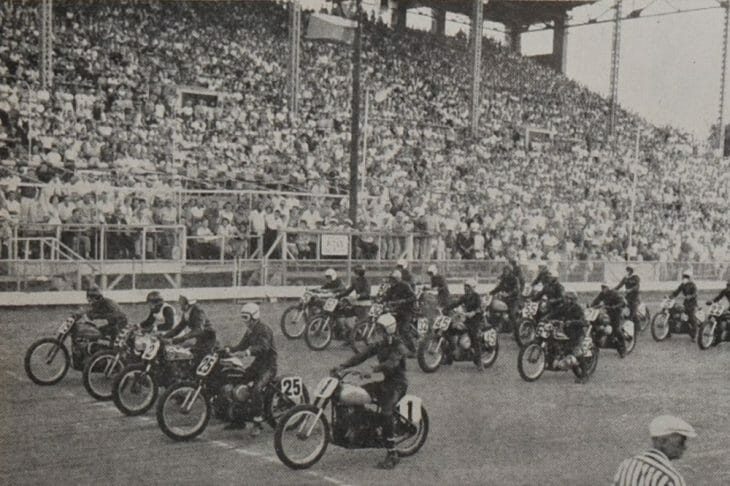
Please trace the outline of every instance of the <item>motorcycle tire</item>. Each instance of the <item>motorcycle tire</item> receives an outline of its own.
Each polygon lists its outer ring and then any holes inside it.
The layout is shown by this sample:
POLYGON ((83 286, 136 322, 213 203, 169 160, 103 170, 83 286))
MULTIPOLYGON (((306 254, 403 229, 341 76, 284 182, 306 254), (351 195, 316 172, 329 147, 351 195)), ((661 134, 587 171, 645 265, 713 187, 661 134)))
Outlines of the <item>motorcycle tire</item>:
POLYGON ((62 380, 67 373, 70 366, 70 357, 68 351, 62 342, 55 338, 41 338, 33 343, 26 352, 24 359, 24 367, 26 374, 35 384, 43 386, 48 386, 56 384, 62 380), (40 347, 49 344, 55 346, 47 355, 54 353, 52 358, 55 360, 59 351, 63 362, 60 371, 55 375, 49 378, 39 377, 37 373, 39 370, 34 371, 33 356, 40 347))
POLYGON ((645 312, 641 313, 637 312, 636 320, 636 324, 639 332, 643 332, 649 327, 651 320, 651 314, 648 308, 642 305, 640 306, 644 307, 645 312))
POLYGON ((274 430, 278 422, 288 410, 295 406, 310 403, 310 396, 307 388, 302 382, 302 392, 299 398, 300 402, 296 403, 281 393, 280 379, 272 386, 268 387, 264 399, 264 419, 274 430), (282 410, 276 405, 282 403, 290 408, 282 410))
POLYGON ((483 348, 481 359, 482 365, 485 369, 491 367, 497 360, 499 353, 499 339, 498 337, 495 346, 488 350, 483 348))
POLYGON ((140 406, 134 406, 122 398, 122 388, 126 386, 132 386, 135 384, 129 382, 130 379, 135 380, 142 374, 146 368, 146 364, 142 363, 138 363, 125 367, 115 378, 112 387, 112 400, 119 411, 126 416, 136 416, 144 414, 154 406, 159 392, 159 385, 149 373, 145 374, 146 380, 150 387, 150 392, 140 406))
POLYGON ((529 319, 521 319, 517 325, 514 329, 514 335, 515 341, 521 349, 530 344, 534 340, 535 334, 535 328, 536 324, 533 320, 529 319))
POLYGON ((592 356, 589 358, 580 358, 581 363, 579 367, 572 368, 574 375, 578 378, 590 378, 595 372, 597 368, 597 364, 599 359, 599 348, 594 346, 592 350, 592 356), (585 375, 583 374, 585 369, 585 375))
POLYGON ((364 351, 369 345, 368 333, 370 332, 370 320, 364 320, 355 325, 350 332, 349 343, 354 353, 357 354, 364 351))
POLYGON ((631 354, 634 350, 636 347, 638 334, 635 326, 633 336, 630 337, 630 339, 625 337, 625 355, 627 356, 631 354))
POLYGON ((90 396, 95 399, 101 401, 108 401, 112 399, 113 392, 114 378, 124 369, 124 364, 120 359, 114 364, 114 368, 107 373, 107 367, 110 366, 117 357, 117 353, 109 350, 102 350, 95 353, 86 361, 82 375, 82 382, 84 387, 90 396), (97 375, 99 371, 103 371, 106 376, 106 380, 108 383, 108 390, 104 389, 100 389, 94 383, 92 370, 97 375), (103 363, 101 370, 97 367, 103 363))
MULTIPOLYGON (((284 465, 294 470, 301 470, 310 468, 318 462, 327 450, 331 436, 329 423, 325 414, 320 414, 320 409, 312 405, 307 404, 294 407, 284 414, 277 425, 274 434, 274 445, 277 456, 284 465), (322 423, 323 433, 321 434, 322 440, 317 449, 304 460, 298 462, 289 457, 285 449, 283 437, 285 433, 291 433, 302 425, 302 420, 312 420, 313 418, 322 423), (297 415, 305 414, 309 415, 307 419, 303 417, 296 419, 291 424, 290 421, 297 415)), ((299 439, 302 443, 307 439, 299 439)))
MULTIPOLYGON (((400 447, 400 443, 396 445, 396 451, 399 457, 408 457, 417 453, 425 443, 427 439, 430 425, 428 413, 423 405, 421 408, 421 420, 419 423, 418 431, 411 437, 416 437, 417 439, 413 445, 409 447, 400 447)), ((398 438, 396 438, 396 442, 398 442, 398 438)))
POLYGON ((518 355, 518 371, 522 379, 528 382, 537 381, 544 372, 547 366, 547 357, 545 352, 542 347, 535 343, 531 343, 525 347, 520 349, 518 355), (538 368, 537 372, 533 374, 529 374, 525 371, 523 361, 532 357, 532 355, 527 353, 539 353, 537 357, 542 359, 542 363, 538 368))
POLYGON ((306 315, 306 311, 299 305, 294 305, 287 308, 282 315, 280 322, 281 330, 285 337, 292 340, 301 338, 305 331, 307 322, 306 315))
POLYGON ((189 393, 194 393, 198 386, 195 382, 178 382, 164 392, 158 401, 156 411, 156 418, 159 426, 163 433, 173 440, 180 441, 186 441, 191 440, 198 436, 206 429, 210 419, 211 411, 210 400, 201 392, 196 399, 196 401, 200 400, 203 405, 202 415, 198 423, 194 424, 192 430, 185 432, 181 432, 170 424, 170 420, 166 416, 166 407, 168 404, 180 407, 182 403, 177 404, 172 402, 177 398, 182 398, 183 393, 187 399, 189 393))
POLYGON ((653 317, 651 324, 651 333, 654 340, 658 342, 661 342, 667 339, 671 334, 670 321, 670 317, 668 313, 664 312, 660 312, 653 317))
POLYGON ((700 350, 706 350, 713 346, 716 342, 717 338, 716 333, 716 328, 719 324, 713 320, 708 320, 700 325, 698 334, 697 343, 700 350))
POLYGON ((417 361, 420 368, 426 373, 433 373, 437 371, 444 360, 445 354, 443 349, 438 349, 438 352, 433 352, 431 348, 434 345, 438 346, 439 337, 433 336, 429 336, 429 337, 420 341, 417 350, 417 361), (433 355, 434 359, 433 361, 427 361, 428 355, 433 355))
POLYGON ((334 321, 330 316, 318 315, 308 321, 306 327, 304 334, 305 341, 308 347, 315 351, 321 351, 327 348, 332 340, 334 321), (321 337, 321 341, 315 339, 315 334, 321 337))

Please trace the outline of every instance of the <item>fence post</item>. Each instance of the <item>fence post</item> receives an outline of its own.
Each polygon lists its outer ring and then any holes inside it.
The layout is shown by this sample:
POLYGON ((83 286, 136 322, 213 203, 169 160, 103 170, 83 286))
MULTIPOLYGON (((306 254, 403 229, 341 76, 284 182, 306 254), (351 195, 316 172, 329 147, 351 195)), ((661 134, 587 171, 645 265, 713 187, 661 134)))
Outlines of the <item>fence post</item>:
POLYGON ((222 235, 220 242, 220 263, 224 263, 225 253, 225 247, 226 237, 222 235))
POLYGON ((183 225, 182 227, 180 247, 181 249, 181 258, 180 256, 183 266, 186 262, 187 256, 187 227, 183 225))
POLYGON ((142 234, 141 251, 142 255, 141 260, 144 262, 146 259, 146 226, 142 226, 142 234))

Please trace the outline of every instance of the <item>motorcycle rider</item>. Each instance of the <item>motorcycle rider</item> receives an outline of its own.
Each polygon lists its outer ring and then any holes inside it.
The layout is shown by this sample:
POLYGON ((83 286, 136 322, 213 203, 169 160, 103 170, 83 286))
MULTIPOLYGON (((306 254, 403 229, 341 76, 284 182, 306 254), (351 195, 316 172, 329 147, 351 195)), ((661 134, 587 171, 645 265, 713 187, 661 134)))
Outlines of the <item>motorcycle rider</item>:
MULTIPOLYGON (((251 400, 254 406, 258 412, 253 419, 254 426, 250 434, 253 438, 261 434, 263 419, 263 389, 277 374, 277 353, 271 328, 260 320, 260 309, 257 303, 247 303, 242 306, 240 313, 242 322, 245 329, 243 337, 237 345, 225 348, 226 353, 238 353, 242 357, 254 356, 254 360, 245 371, 243 382, 254 381, 251 400)), ((245 423, 234 423, 228 425, 225 429, 239 429, 245 427, 245 423)))
POLYGON ((416 296, 410 285, 403 281, 401 272, 398 269, 391 272, 389 279, 389 287, 386 292, 384 298, 384 302, 388 305, 392 307, 393 314, 397 322, 397 329, 399 334, 411 353, 415 353, 415 345, 410 338, 409 331, 414 312, 414 304, 416 301, 416 296))
POLYGON ((639 301, 640 277, 634 274, 634 269, 630 266, 626 266, 626 274, 615 288, 614 290, 618 290, 624 287, 626 288, 625 297, 631 312, 631 318, 635 323, 637 319, 637 310, 639 301))
POLYGON ((520 283, 511 266, 504 266, 497 286, 488 293, 493 296, 498 293, 503 292, 505 295, 503 300, 507 305, 510 324, 513 327, 517 325, 517 312, 521 290, 520 289, 520 283))
MULTIPOLYGON (((106 320, 107 324, 97 328, 102 335, 113 341, 116 337, 117 333, 127 326, 128 322, 127 317, 116 302, 109 298, 103 296, 99 287, 94 284, 86 290, 86 298, 90 305, 85 313, 89 320, 106 320)), ((82 314, 78 313, 73 316, 78 319, 82 314)))
POLYGON ((476 279, 468 279, 464 281, 464 293, 462 297, 445 307, 445 312, 461 305, 464 309, 466 319, 464 323, 467 328, 475 358, 474 362, 479 372, 485 370, 481 359, 482 353, 482 342, 480 333, 484 320, 481 304, 481 299, 476 290, 477 283, 476 279))
POLYGON ((404 259, 400 259, 397 261, 396 270, 401 271, 402 280, 406 283, 413 289, 415 290, 415 283, 413 279, 412 275, 408 269, 408 262, 404 259))
POLYGON ((325 283, 321 286, 321 290, 336 293, 344 291, 346 287, 342 279, 338 277, 337 272, 332 268, 330 268, 325 271, 325 283))
POLYGON ((384 329, 384 339, 370 345, 361 353, 355 355, 331 371, 337 377, 345 369, 359 365, 371 357, 377 357, 378 364, 372 368, 372 372, 382 372, 384 376, 383 381, 367 383, 363 388, 379 403, 383 427, 383 436, 387 453, 383 461, 376 466, 382 469, 393 469, 399 462, 399 456, 395 449, 394 426, 394 419, 395 407, 400 399, 406 394, 408 385, 406 374, 406 358, 408 350, 397 334, 397 321, 392 315, 384 314, 377 321, 384 329))
POLYGON ((519 285, 519 293, 521 294, 524 288, 525 282, 521 267, 517 261, 513 256, 509 256, 507 260, 511 268, 513 274, 518 281, 519 285))
MULTIPOLYGON (((572 354, 568 354, 557 366, 561 368, 574 368, 580 366, 578 359, 582 356, 582 344, 586 334, 586 324, 584 312, 582 307, 578 302, 577 292, 569 291, 562 297, 554 308, 544 319, 545 321, 556 320, 563 323, 563 330, 569 339, 569 345, 572 350, 572 354)), ((588 376, 576 377, 576 383, 587 383, 588 376)))
MULTIPOLYGON (((727 282, 725 288, 721 290, 719 294, 715 298, 711 300, 706 302, 707 306, 718 302, 724 298, 730 303, 730 278, 727 282)), ((728 325, 726 324, 722 334, 722 340, 726 341, 730 339, 730 330, 728 325)), ((727 316, 730 314, 730 308, 725 310, 724 315, 727 316)), ((725 317, 724 321, 728 322, 728 317, 725 317)))
POLYGON ((693 341, 698 327, 695 314, 697 303, 697 288, 695 284, 692 280, 692 272, 688 270, 682 273, 682 280, 678 288, 669 295, 673 299, 681 293, 684 298, 684 310, 688 315, 690 326, 690 334, 693 341))
POLYGON ((165 303, 159 291, 153 291, 147 294, 146 301, 150 307, 150 312, 147 318, 139 324, 142 331, 156 333, 171 330, 175 324, 176 316, 174 308, 170 305, 165 303))
POLYGON ((541 291, 532 296, 532 301, 538 301, 544 297, 547 299, 547 313, 551 313, 554 308, 560 304, 564 297, 564 289, 556 277, 553 276, 546 265, 541 265, 540 273, 533 283, 533 287, 538 283, 542 283, 543 287, 541 291))
POLYGON ((609 287, 608 283, 604 282, 601 285, 601 290, 591 303, 591 308, 603 304, 604 307, 609 317, 612 330, 612 334, 615 338, 617 343, 617 349, 620 357, 624 358, 626 354, 625 337, 621 325, 621 314, 623 309, 627 304, 623 296, 616 290, 609 287))
POLYGON ((190 340, 194 340, 190 346, 190 350, 193 354, 196 363, 213 350, 216 345, 216 333, 204 310, 199 305, 195 300, 190 300, 182 294, 179 299, 182 315, 181 321, 169 331, 163 335, 163 341, 167 343, 176 344, 180 344, 190 340), (186 334, 180 335, 185 329, 189 330, 186 334))
MULTIPOLYGON (((336 295, 338 299, 348 296, 354 291, 356 294, 356 301, 364 302, 370 300, 371 285, 365 275, 365 268, 361 265, 356 265, 353 270, 356 276, 352 279, 350 286, 336 295)), ((366 314, 367 307, 362 304, 358 305, 356 302, 355 307, 358 319, 364 319, 367 313, 366 314)))
POLYGON ((427 268, 427 274, 430 279, 430 285, 429 289, 436 290, 437 292, 437 302, 439 307, 443 309, 450 303, 450 294, 447 283, 444 277, 438 273, 438 269, 437 266, 432 264, 427 268))

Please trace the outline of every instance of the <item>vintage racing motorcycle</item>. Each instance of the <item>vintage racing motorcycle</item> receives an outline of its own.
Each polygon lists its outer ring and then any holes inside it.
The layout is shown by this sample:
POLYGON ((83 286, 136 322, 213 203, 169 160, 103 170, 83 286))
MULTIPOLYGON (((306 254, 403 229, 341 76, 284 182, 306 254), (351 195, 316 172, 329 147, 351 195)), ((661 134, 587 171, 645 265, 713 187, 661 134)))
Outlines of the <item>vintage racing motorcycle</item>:
POLYGON ((713 346, 715 346, 724 341, 730 341, 730 310, 724 310, 722 304, 718 302, 712 304, 708 310, 708 318, 700 325, 697 339, 698 347, 702 350, 706 350, 713 346))
MULTIPOLYGON (((618 344, 611 325, 609 316, 602 306, 587 308, 585 314, 586 320, 590 325, 590 335, 595 346, 599 348, 605 348, 618 349, 618 344)), ((626 355, 630 354, 635 348, 637 340, 636 328, 633 321, 629 317, 630 312, 628 308, 624 308, 622 314, 621 330, 624 336, 625 347, 626 355)))
POLYGON ((288 307, 283 313, 280 322, 281 329, 284 335, 290 339, 299 339, 304 333, 307 324, 313 317, 321 312, 324 301, 333 294, 319 289, 307 289, 297 304, 288 307))
MULTIPOLYGON (((665 298, 661 305, 661 310, 654 317, 651 324, 651 332, 652 336, 655 340, 660 342, 665 340, 673 334, 688 334, 694 338, 697 330, 690 324, 689 315, 686 313, 683 305, 678 303, 672 298, 665 298)), ((704 321, 705 317, 703 309, 697 308, 695 312, 696 322, 700 323, 704 321)))

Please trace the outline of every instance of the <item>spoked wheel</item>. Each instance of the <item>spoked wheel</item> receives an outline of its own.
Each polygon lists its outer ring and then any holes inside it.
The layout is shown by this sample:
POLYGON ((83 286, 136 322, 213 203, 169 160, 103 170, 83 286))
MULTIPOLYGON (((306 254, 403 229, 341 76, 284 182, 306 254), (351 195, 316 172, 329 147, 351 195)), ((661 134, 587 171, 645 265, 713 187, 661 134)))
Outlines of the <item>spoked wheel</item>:
POLYGON ((716 337, 716 333, 717 321, 712 319, 701 324, 699 330, 699 335, 697 341, 698 346, 700 350, 706 350, 713 346, 715 342, 716 337))
POLYGON ((625 332, 625 347, 626 355, 631 354, 636 347, 637 337, 636 327, 632 321, 627 320, 622 324, 622 328, 625 332))
POLYGON ((291 398, 283 394, 277 385, 272 394, 270 392, 265 399, 265 417, 268 424, 273 428, 275 428, 280 419, 291 409, 296 406, 309 403, 309 394, 307 388, 303 385, 301 395, 297 398, 291 398))
POLYGON ((529 344, 534 340, 535 336, 535 324, 533 320, 527 319, 522 319, 514 329, 515 340, 522 349, 529 344))
POLYGON ((316 351, 320 351, 326 349, 332 340, 333 332, 333 320, 330 316, 318 315, 311 319, 307 324, 306 329, 304 334, 305 340, 309 348, 316 351))
POLYGON ((481 359, 482 364, 484 368, 488 368, 492 366, 496 361, 499 353, 499 343, 498 336, 495 331, 494 340, 493 339, 494 344, 490 346, 486 343, 483 344, 481 359))
POLYGON ((670 333, 669 320, 669 314, 665 312, 662 312, 655 315, 652 321, 651 326, 651 332, 652 336, 656 341, 660 342, 665 340, 669 337, 670 333))
POLYGON ((399 456, 404 457, 412 456, 420 450, 427 440, 429 429, 429 418, 425 408, 421 407, 421 419, 417 426, 410 424, 404 424, 398 423, 396 426, 395 448, 399 456), (399 433, 401 428, 408 428, 403 433, 399 433))
POLYGON ((116 406, 120 412, 128 416, 136 416, 146 413, 154 404, 158 394, 159 388, 157 384, 150 374, 145 371, 146 365, 142 363, 127 367, 116 376, 112 388, 112 398, 116 406))
POLYGON ((112 400, 113 384, 115 378, 122 370, 124 365, 118 354, 107 350, 102 350, 91 356, 87 361, 84 368, 82 376, 82 382, 88 394, 97 400, 103 401, 112 400))
POLYGON ((24 362, 25 371, 28 377, 35 383, 39 385, 54 385, 63 379, 69 369, 70 363, 69 353, 63 343, 54 338, 43 338, 36 341, 30 346, 25 355, 24 362))
POLYGON ((196 384, 181 382, 171 387, 163 394, 158 403, 156 416, 158 424, 164 433, 169 437, 177 441, 191 440, 201 434, 205 429, 210 419, 211 408, 208 401, 196 384))
POLYGON ((523 348, 521 348, 518 354, 518 371, 523 380, 530 382, 537 380, 543 373, 546 368, 547 362, 545 351, 541 346, 535 343, 532 343, 523 348))
POLYGON ((438 370, 444 357, 444 351, 441 344, 441 337, 437 336, 432 336, 419 342, 417 352, 417 362, 422 370, 427 373, 432 373, 438 370))
POLYGON ((580 366, 572 368, 572 370, 576 377, 581 378, 587 378, 593 375, 596 370, 599 357, 599 348, 594 346, 592 349, 592 353, 590 357, 581 357, 579 361, 580 362, 580 366))
POLYGON ((351 347, 355 353, 359 353, 365 350, 370 343, 369 335, 375 332, 369 319, 358 323, 351 329, 349 342, 351 347))
POLYGON ((330 440, 330 427, 325 415, 319 413, 319 409, 312 405, 298 405, 287 412, 282 416, 275 430, 274 443, 276 454, 283 464, 292 469, 306 469, 317 463, 325 453, 330 440))
POLYGON ((637 311, 636 322, 639 332, 644 332, 648 328, 651 321, 651 315, 649 310, 645 304, 640 304, 637 311))
POLYGON ((286 309, 283 314, 280 321, 281 330, 286 337, 290 339, 300 339, 305 330, 306 326, 306 311, 299 305, 294 305, 286 309))

